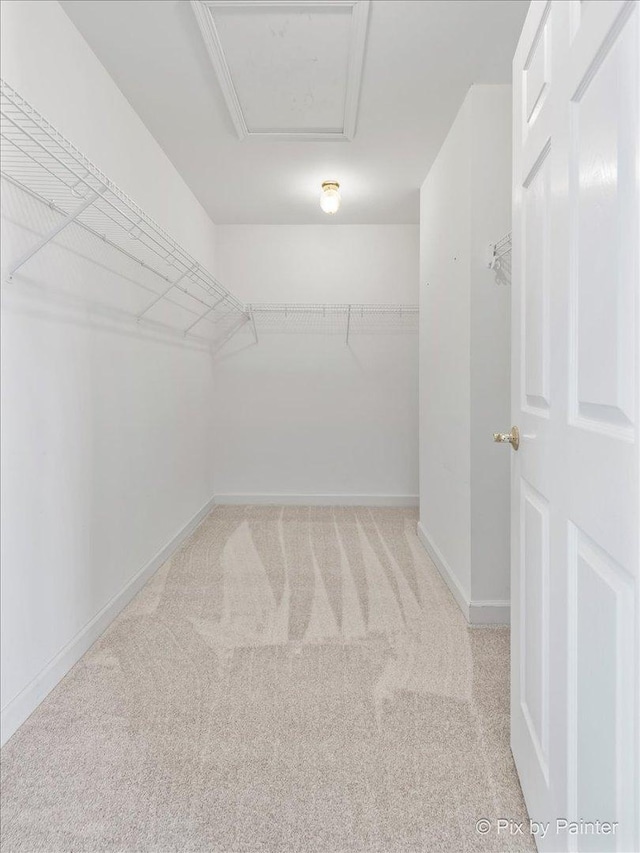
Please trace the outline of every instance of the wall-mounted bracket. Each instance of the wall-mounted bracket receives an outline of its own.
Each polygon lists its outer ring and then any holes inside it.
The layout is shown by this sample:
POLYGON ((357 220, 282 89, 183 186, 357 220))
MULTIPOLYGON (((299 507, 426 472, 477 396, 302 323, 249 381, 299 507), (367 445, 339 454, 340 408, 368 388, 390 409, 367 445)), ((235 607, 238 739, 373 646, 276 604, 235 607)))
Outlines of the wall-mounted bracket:
POLYGON ((221 303, 225 301, 226 297, 227 296, 223 296, 218 300, 202 314, 198 316, 196 320, 194 320, 184 331, 184 335, 188 334, 195 325, 205 318, 218 307, 221 303))
POLYGON ((97 190, 90 192, 85 199, 54 228, 45 235, 16 261, 9 270, 8 279, 11 280, 16 272, 39 251, 52 240, 65 228, 70 224, 102 195, 106 191, 106 186, 102 186, 97 190))
POLYGON ((196 263, 191 268, 185 269, 181 275, 174 281, 170 283, 169 287, 159 294, 157 296, 152 302, 143 309, 141 313, 136 316, 138 320, 142 319, 146 313, 160 301, 167 296, 170 291, 175 287, 186 277, 198 269, 199 265, 196 263))
POLYGON ((498 270, 502 267, 504 260, 512 252, 512 232, 510 231, 494 244, 489 244, 489 248, 487 266, 490 269, 498 270))
POLYGON ((235 336, 235 335, 250 319, 248 315, 243 315, 240 319, 228 332, 222 339, 216 342, 215 346, 212 347, 212 354, 216 353, 230 340, 235 336))
POLYGON ((253 308, 250 304, 249 307, 249 318, 251 322, 256 345, 258 342, 258 337, 255 320, 253 308))

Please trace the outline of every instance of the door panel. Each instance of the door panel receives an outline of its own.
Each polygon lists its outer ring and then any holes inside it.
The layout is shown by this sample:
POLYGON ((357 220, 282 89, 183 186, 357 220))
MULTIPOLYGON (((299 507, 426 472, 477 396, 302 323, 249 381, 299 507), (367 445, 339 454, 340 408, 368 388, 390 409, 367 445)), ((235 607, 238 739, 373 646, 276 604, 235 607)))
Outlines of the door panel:
POLYGON ((569 559, 570 575, 568 607, 570 632, 568 678, 569 717, 568 748, 570 754, 568 786, 570 814, 577 820, 582 815, 601 815, 600 820, 620 821, 619 846, 609 847, 596 837, 584 838, 579 850, 632 850, 634 811, 630 794, 634 789, 634 767, 628 756, 633 755, 633 656, 628 653, 632 648, 634 630, 633 579, 585 534, 573 525, 569 525, 569 559))
POLYGON ((512 415, 521 432, 521 445, 512 462, 512 747, 531 818, 552 824, 546 836, 535 838, 540 849, 563 851, 640 851, 640 703, 639 562, 640 542, 639 371, 640 117, 640 10, 637 0, 533 0, 514 61, 514 158, 512 415), (584 822, 617 823, 609 834, 591 830, 584 822), (556 821, 583 821, 573 833, 556 821))
POLYGON ((546 144, 533 169, 524 181, 523 218, 525 254, 523 268, 523 283, 525 302, 523 307, 524 333, 523 339, 524 347, 522 359, 524 371, 523 384, 526 409, 545 416, 549 406, 549 256, 550 194, 550 145, 546 144))
POLYGON ((572 299, 575 319, 574 348, 570 386, 572 419, 575 424, 632 439, 637 383, 634 367, 634 315, 635 283, 633 265, 638 239, 637 223, 638 83, 632 61, 638 53, 637 29, 628 17, 617 34, 586 68, 571 101, 570 130, 570 167, 569 213, 573 225, 571 237, 572 299))
POLYGON ((549 610, 548 591, 549 569, 549 511, 548 502, 528 484, 522 481, 521 488, 522 593, 520 603, 522 638, 521 707, 544 777, 548 778, 548 630, 549 610))
POLYGON ((551 2, 547 2, 539 18, 535 35, 522 71, 523 101, 524 136, 535 122, 544 102, 551 79, 551 52, 552 48, 551 39, 551 22, 550 18, 551 2))

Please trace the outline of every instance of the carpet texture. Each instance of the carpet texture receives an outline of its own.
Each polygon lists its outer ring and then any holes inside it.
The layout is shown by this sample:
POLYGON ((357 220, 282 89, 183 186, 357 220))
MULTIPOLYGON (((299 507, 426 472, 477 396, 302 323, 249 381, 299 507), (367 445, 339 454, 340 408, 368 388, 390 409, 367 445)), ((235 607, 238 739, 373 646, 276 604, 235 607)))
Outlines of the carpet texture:
POLYGON ((2 753, 2 853, 17 851, 202 851, 294 853, 519 851, 535 849, 529 837, 477 833, 477 819, 527 818, 509 747, 508 629, 470 629, 415 535, 416 513, 410 509, 263 507, 218 507, 167 562, 7 744, 2 753))

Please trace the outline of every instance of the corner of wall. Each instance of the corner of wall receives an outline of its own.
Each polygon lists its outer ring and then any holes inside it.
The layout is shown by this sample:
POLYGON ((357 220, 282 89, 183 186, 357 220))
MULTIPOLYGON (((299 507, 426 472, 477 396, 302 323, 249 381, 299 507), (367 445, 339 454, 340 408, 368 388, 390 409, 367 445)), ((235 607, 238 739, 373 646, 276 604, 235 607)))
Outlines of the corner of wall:
POLYGON ((419 539, 453 596, 470 626, 501 626, 510 624, 510 600, 477 600, 471 599, 464 589, 443 555, 431 538, 422 523, 418 520, 417 527, 417 534, 419 539))
POLYGON ((445 141, 421 189, 421 306, 426 309, 421 318, 421 538, 471 624, 503 624, 508 621, 509 571, 508 457, 496 454, 491 435, 509 415, 509 288, 498 288, 486 263, 487 248, 510 229, 510 85, 471 85, 445 141), (448 384, 454 383, 457 405, 452 408, 448 388, 432 381, 430 372, 445 361, 451 362, 451 336, 456 340, 458 365, 448 384), (437 463, 449 451, 442 443, 453 422, 459 454, 444 465, 437 463), (436 288, 424 289, 426 277, 436 279, 436 288), (454 307, 458 320, 446 322, 454 307), (465 431, 459 428, 466 415, 469 424, 465 431), (450 264, 454 245, 456 266, 450 264), (428 320, 439 310, 439 321, 428 320), (466 493, 461 487, 466 477, 466 493))
POLYGON ((417 532, 418 538, 430 557, 463 613, 466 619, 469 620, 469 599, 467 593, 446 559, 426 529, 422 521, 418 521, 417 526, 417 532))

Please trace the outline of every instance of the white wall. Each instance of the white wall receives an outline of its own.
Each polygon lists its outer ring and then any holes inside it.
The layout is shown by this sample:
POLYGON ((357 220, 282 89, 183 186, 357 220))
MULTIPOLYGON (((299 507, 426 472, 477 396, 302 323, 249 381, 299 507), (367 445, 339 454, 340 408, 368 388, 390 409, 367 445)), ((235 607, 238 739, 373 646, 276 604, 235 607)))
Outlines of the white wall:
POLYGON ((511 304, 508 278, 501 277, 486 268, 487 247, 511 230, 511 152, 512 86, 475 86, 472 91, 471 206, 470 283, 470 471, 471 495, 471 601, 508 601, 510 597, 510 459, 512 451, 508 445, 497 445, 492 440, 493 432, 510 430, 510 368, 511 304))
MULTIPOLYGON (((215 364, 216 398, 216 493, 230 500, 261 498, 276 501, 300 497, 341 502, 415 500, 418 485, 417 432, 417 336, 414 332, 353 334, 347 348, 342 330, 323 331, 321 322, 317 328, 300 332, 261 329, 257 346, 247 329, 221 350, 215 364)), ((218 275, 248 302, 417 302, 418 276, 418 230, 416 226, 219 226, 217 230, 218 275)))
MULTIPOLYGON (((92 307, 88 295, 106 296, 106 284, 130 292, 121 279, 63 247, 45 249, 10 283, 3 282, 2 375, 2 710, 3 738, 8 737, 107 624, 128 595, 123 590, 157 565, 157 557, 212 498, 212 366, 210 353, 140 329, 92 307)), ((205 265, 213 266, 215 231, 208 217, 56 2, 10 2, 2 2, 2 76, 205 265)), ((3 262, 8 262, 33 242, 48 216, 19 194, 7 192, 3 238, 3 262)))
POLYGON ((420 222, 420 521, 468 596, 470 588, 470 214, 470 102, 466 99, 421 190, 420 222))
POLYGON ((417 225, 339 225, 332 222, 324 225, 218 225, 216 229, 217 241, 217 267, 220 279, 243 302, 317 302, 326 303, 371 302, 416 303, 418 298, 418 275, 419 234, 417 225))
POLYGON ((420 256, 420 533, 470 621, 502 621, 508 617, 509 581, 509 453, 491 441, 492 431, 509 429, 509 287, 495 281, 495 273, 486 268, 487 247, 510 229, 510 149, 511 87, 480 85, 471 88, 421 191, 420 256))

